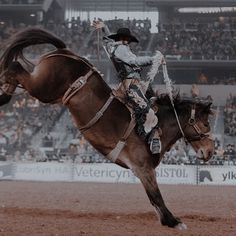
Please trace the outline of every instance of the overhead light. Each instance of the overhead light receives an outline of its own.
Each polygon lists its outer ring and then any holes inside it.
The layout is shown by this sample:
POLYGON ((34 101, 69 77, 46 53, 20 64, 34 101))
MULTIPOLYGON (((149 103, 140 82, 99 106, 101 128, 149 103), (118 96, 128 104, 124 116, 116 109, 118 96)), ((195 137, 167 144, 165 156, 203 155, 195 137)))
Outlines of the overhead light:
POLYGON ((236 7, 197 7, 193 8, 187 7, 185 8, 180 8, 177 10, 181 13, 211 13, 228 12, 235 12, 236 8, 236 7))
POLYGON ((31 17, 35 17, 35 14, 31 13, 33 14, 30 14, 31 17))

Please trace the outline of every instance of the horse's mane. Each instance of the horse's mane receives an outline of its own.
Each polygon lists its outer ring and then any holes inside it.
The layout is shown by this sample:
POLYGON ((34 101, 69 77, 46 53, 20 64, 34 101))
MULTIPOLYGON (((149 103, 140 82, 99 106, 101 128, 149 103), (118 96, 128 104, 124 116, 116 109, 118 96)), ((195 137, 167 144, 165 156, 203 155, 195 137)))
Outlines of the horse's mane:
MULTIPOLYGON (((207 114, 214 114, 214 113, 211 109, 211 107, 212 101, 210 101, 205 98, 200 98, 182 97, 180 96, 179 92, 173 96, 173 101, 176 109, 178 110, 182 108, 182 109, 186 109, 186 107, 188 107, 192 105, 195 105, 200 108, 207 114)), ((172 109, 172 105, 168 94, 162 94, 158 96, 155 101, 158 107, 159 106, 163 106, 168 107, 172 109)))
MULTIPOLYGON (((166 106, 171 105, 170 99, 168 94, 166 93, 161 94, 157 96, 156 97, 157 92, 155 92, 151 86, 149 86, 145 95, 148 98, 146 99, 151 99, 153 97, 157 98, 155 99, 155 103, 156 101, 157 105, 161 105, 166 106)), ((190 98, 181 98, 179 89, 178 91, 176 88, 173 92, 173 98, 174 104, 178 104, 183 101, 190 101, 190 98)))
MULTIPOLYGON (((160 105, 171 105, 170 98, 168 94, 160 94, 158 97, 157 95, 156 102, 159 106, 160 105)), ((180 98, 180 94, 178 93, 174 95, 173 98, 174 104, 177 104, 181 102, 183 100, 180 98)))

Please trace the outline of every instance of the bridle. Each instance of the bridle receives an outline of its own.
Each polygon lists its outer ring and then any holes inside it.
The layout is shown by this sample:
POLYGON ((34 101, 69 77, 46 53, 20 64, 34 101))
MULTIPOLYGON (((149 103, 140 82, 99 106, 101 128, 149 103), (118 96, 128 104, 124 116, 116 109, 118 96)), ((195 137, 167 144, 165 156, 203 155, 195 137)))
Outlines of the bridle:
POLYGON ((201 130, 197 124, 196 115, 196 104, 194 103, 191 108, 191 114, 187 124, 185 127, 188 125, 192 127, 196 133, 196 135, 192 137, 188 137, 183 133, 182 132, 183 137, 187 142, 198 141, 202 140, 206 138, 210 138, 211 140, 211 133, 209 132, 205 132, 205 133, 201 131, 201 130))
POLYGON ((186 136, 184 131, 179 120, 179 117, 177 113, 173 102, 172 104, 174 111, 177 122, 179 128, 183 138, 184 138, 186 144, 190 143, 194 141, 198 141, 202 140, 206 138, 212 139, 211 137, 211 133, 209 132, 205 132, 205 133, 201 131, 201 130, 197 124, 196 115, 196 104, 194 103, 191 107, 191 114, 189 119, 184 128, 184 130, 187 126, 188 125, 192 127, 196 134, 196 135, 190 137, 186 136))

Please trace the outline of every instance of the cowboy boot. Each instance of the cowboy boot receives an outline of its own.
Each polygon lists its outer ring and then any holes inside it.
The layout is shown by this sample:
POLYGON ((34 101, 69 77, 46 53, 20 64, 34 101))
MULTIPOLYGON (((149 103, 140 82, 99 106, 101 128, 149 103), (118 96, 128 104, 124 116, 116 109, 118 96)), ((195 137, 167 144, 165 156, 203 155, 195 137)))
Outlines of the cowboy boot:
POLYGON ((150 142, 149 140, 150 146, 150 150, 152 153, 153 154, 160 154, 161 152, 161 144, 159 130, 156 126, 152 131, 150 137, 150 142))

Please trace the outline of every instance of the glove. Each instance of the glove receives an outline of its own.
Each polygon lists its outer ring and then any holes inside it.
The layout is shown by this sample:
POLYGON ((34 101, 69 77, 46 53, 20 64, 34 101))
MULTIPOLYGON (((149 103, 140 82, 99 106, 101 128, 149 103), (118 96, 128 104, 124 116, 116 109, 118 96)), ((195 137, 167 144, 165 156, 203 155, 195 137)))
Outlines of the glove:
POLYGON ((97 31, 97 29, 101 29, 105 27, 105 26, 104 22, 100 19, 96 21, 96 20, 93 21, 92 25, 97 31))

